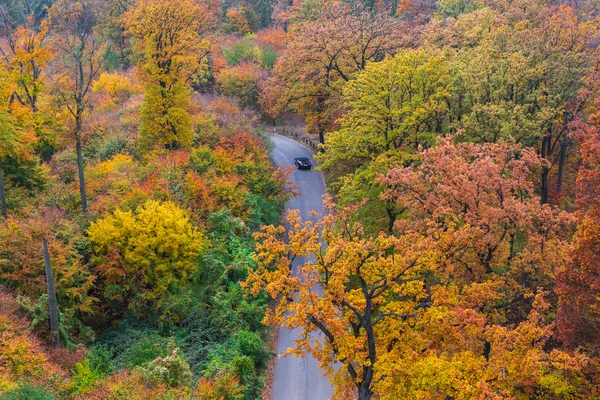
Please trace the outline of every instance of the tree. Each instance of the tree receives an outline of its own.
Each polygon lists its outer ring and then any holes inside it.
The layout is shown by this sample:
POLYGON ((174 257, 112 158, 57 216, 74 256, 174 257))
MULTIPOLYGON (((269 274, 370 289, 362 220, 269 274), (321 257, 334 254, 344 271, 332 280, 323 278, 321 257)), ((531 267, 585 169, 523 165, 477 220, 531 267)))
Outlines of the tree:
POLYGON ((561 308, 559 316, 559 326, 562 338, 568 346, 594 346, 600 339, 600 241, 598 234, 600 230, 600 131, 599 127, 600 119, 600 114, 597 110, 600 105, 600 100, 595 101, 595 112, 586 124, 580 121, 577 125, 576 136, 581 145, 582 166, 579 171, 577 181, 577 195, 576 202, 578 210, 579 223, 574 242, 573 263, 567 265, 562 268, 558 277, 559 286, 558 291, 561 297, 561 308))
POLYGON ((128 42, 124 27, 121 21, 123 15, 135 2, 135 0, 104 0, 101 5, 98 27, 102 35, 110 43, 106 61, 107 69, 115 69, 119 68, 126 69, 131 66, 132 61, 135 59, 132 55, 132 49, 128 42))
POLYGON ((52 53, 44 46, 48 33, 48 20, 42 20, 36 29, 33 25, 34 21, 31 17, 25 26, 18 26, 13 33, 7 25, 2 26, 2 36, 7 46, 7 50, 0 50, 3 60, 11 74, 13 80, 17 85, 13 98, 22 105, 31 107, 34 113, 38 111, 38 97, 44 87, 43 70, 48 64, 52 57, 52 53))
POLYGON ((296 354, 312 353, 330 375, 334 374, 331 364, 335 360, 344 364, 334 381, 342 386, 335 389, 339 393, 354 385, 359 399, 370 399, 373 395, 373 388, 381 376, 378 372, 378 357, 389 346, 394 346, 395 337, 383 334, 393 325, 399 330, 401 325, 410 326, 426 296, 422 287, 413 283, 423 279, 435 259, 433 252, 428 250, 427 239, 415 236, 395 237, 382 234, 374 238, 365 237, 359 225, 346 225, 352 209, 336 215, 333 209, 321 222, 301 224, 298 211, 289 212, 288 221, 292 229, 286 241, 279 237, 285 232, 283 227, 266 227, 256 235, 258 269, 250 272, 246 283, 252 294, 257 295, 263 287, 276 302, 275 309, 267 313, 264 323, 277 324, 292 329, 300 327, 305 334, 296 343, 296 354), (297 257, 310 257, 313 253, 316 260, 299 265, 292 262, 297 257), (317 329, 325 335, 313 345, 310 333, 317 329), (323 286, 322 294, 314 289, 323 286), (397 301, 386 301, 396 297, 397 301))
POLYGON ((572 220, 570 215, 540 204, 529 177, 542 162, 531 149, 520 150, 518 145, 503 143, 489 145, 455 144, 445 138, 434 148, 420 152, 421 162, 416 165, 394 169, 382 180, 389 188, 384 196, 407 207, 403 217, 396 222, 393 233, 368 234, 352 217, 356 207, 336 210, 331 203, 322 221, 302 223, 296 210, 289 214, 290 231, 284 236, 284 227, 265 227, 257 236, 257 269, 250 271, 246 284, 253 295, 264 289, 275 301, 275 307, 266 314, 265 322, 304 330, 293 353, 312 352, 332 377, 338 395, 368 399, 376 395, 382 398, 460 398, 528 395, 538 391, 560 397, 573 390, 577 378, 576 367, 582 360, 555 349, 547 350, 553 329, 551 321, 555 308, 547 300, 547 292, 553 288, 554 273, 568 258, 568 243, 564 236, 572 220), (331 366, 333 360, 344 366, 335 372, 331 366), (323 336, 311 340, 312 331, 320 331, 323 336))
POLYGON ((258 17, 250 6, 242 6, 238 7, 232 7, 227 10, 226 14, 227 26, 226 24, 227 31, 241 35, 246 35, 250 34, 258 29, 259 25, 258 17))
MULTIPOLYGON (((436 146, 421 153, 422 158, 416 166, 392 169, 384 181, 389 188, 384 196, 405 206, 407 212, 395 227, 398 232, 420 232, 433 238, 444 259, 425 286, 431 285, 432 313, 436 304, 444 307, 430 320, 423 318, 422 325, 431 347, 422 358, 409 351, 405 366, 413 361, 419 364, 418 370, 430 368, 444 376, 433 385, 449 396, 493 396, 497 392, 504 396, 533 396, 537 393, 545 393, 550 397, 561 398, 576 392, 585 393, 590 388, 579 382, 572 365, 585 366, 585 358, 559 350, 550 338, 557 333, 554 325, 557 308, 555 297, 556 273, 570 262, 570 240, 574 219, 571 214, 540 203, 533 179, 547 161, 539 157, 533 149, 506 142, 480 145, 464 143, 453 144, 451 138, 445 138, 436 146), (473 376, 465 365, 477 366, 481 371, 469 385, 461 386, 473 376)), ((416 379, 407 371, 395 384, 430 393, 424 397, 432 397, 435 392, 427 382, 427 373, 416 379)), ((402 354, 394 354, 393 359, 399 359, 402 354)))
POLYGON ((558 165, 561 170, 557 175, 556 189, 560 191, 563 176, 562 172, 570 143, 568 126, 585 107, 585 98, 578 95, 582 80, 597 58, 597 51, 594 42, 597 32, 596 26, 581 13, 569 6, 545 7, 538 2, 523 2, 529 14, 519 13, 502 3, 467 14, 462 14, 445 24, 432 23, 425 38, 431 45, 441 48, 447 54, 453 78, 453 97, 448 103, 455 129, 464 129, 464 139, 479 142, 494 142, 512 137, 522 144, 536 148, 541 156, 549 161, 540 172, 541 202, 550 201, 551 187, 549 180, 551 169, 558 165))
POLYGON ((216 83, 217 87, 221 93, 227 96, 237 98, 241 105, 249 106, 255 104, 258 96, 257 88, 261 73, 259 69, 252 63, 246 62, 232 67, 222 69, 216 76, 216 83))
POLYGON ((104 295, 109 303, 115 305, 117 313, 123 313, 123 307, 137 307, 140 312, 147 305, 160 309, 162 299, 172 290, 190 281, 192 272, 196 269, 196 261, 204 245, 202 235, 193 228, 185 211, 170 202, 147 201, 133 212, 116 210, 113 214, 91 224, 88 234, 96 255, 94 259, 99 273, 104 282, 104 295))
POLYGON ((274 75, 262 92, 261 106, 274 118, 288 106, 306 119, 309 130, 318 134, 322 143, 324 142, 324 133, 330 129, 336 119, 337 111, 333 98, 340 92, 341 84, 351 79, 357 71, 364 69, 369 61, 380 61, 388 54, 393 54, 402 44, 401 35, 402 29, 398 21, 384 15, 372 13, 358 5, 352 6, 338 4, 325 6, 323 13, 316 20, 303 22, 291 33, 288 46, 274 66, 274 75))
POLYGON ((93 82, 99 74, 104 63, 105 45, 95 36, 95 30, 99 8, 97 2, 90 0, 59 0, 49 11, 49 21, 54 32, 53 45, 56 50, 56 60, 58 71, 55 78, 55 89, 58 96, 59 103, 67 109, 74 122, 72 133, 76 143, 79 188, 83 213, 87 212, 87 200, 84 170, 83 143, 82 139, 84 114, 90 108, 89 95, 93 82))
MULTIPOLYGON (((63 213, 55 209, 44 208, 38 211, 29 211, 29 215, 18 219, 11 217, 0 228, 0 279, 10 290, 36 300, 47 293, 44 258, 42 254, 42 239, 47 238, 48 251, 56 284, 56 293, 62 317, 61 332, 66 328, 82 329, 82 324, 74 321, 95 321, 98 317, 97 298, 93 296, 92 289, 96 278, 82 261, 75 244, 82 243, 83 237, 77 226, 66 218, 63 213)), ((46 314, 42 316, 42 324, 46 329, 48 315, 46 310, 46 314)))
POLYGON ((55 2, 52 0, 6 0, 3 5, 0 5, 0 20, 3 20, 13 28, 28 23, 30 19, 35 27, 39 27, 40 23, 47 17, 47 9, 55 2))
POLYGON ((442 133, 442 124, 444 120, 445 102, 450 95, 449 74, 444 58, 421 50, 409 50, 380 62, 366 64, 366 68, 355 75, 355 78, 344 86, 343 97, 344 107, 350 111, 340 118, 341 130, 331 133, 325 144, 326 154, 322 156, 325 168, 335 168, 340 164, 351 164, 351 169, 359 168, 380 155, 392 150, 401 151, 415 151, 421 146, 432 146, 432 135, 442 133))
POLYGON ((340 195, 341 205, 362 201, 362 196, 371 200, 366 206, 363 224, 368 225, 373 224, 377 230, 381 225, 381 219, 388 219, 383 225, 391 231, 399 208, 392 204, 381 203, 380 195, 383 189, 375 178, 378 173, 386 174, 389 164, 410 157, 406 153, 415 153, 420 146, 431 146, 434 142, 433 136, 441 134, 446 127, 446 102, 450 96, 449 73, 444 57, 421 50, 408 50, 379 62, 370 63, 343 87, 342 103, 348 112, 338 120, 340 130, 329 133, 324 146, 324 153, 319 156, 323 168, 329 171, 333 189, 340 195))
POLYGON ((146 91, 141 115, 140 146, 146 150, 156 147, 172 149, 189 146, 193 138, 190 116, 188 110, 190 99, 188 81, 204 67, 209 44, 201 39, 200 34, 209 28, 212 20, 206 4, 188 0, 174 2, 166 0, 139 0, 122 18, 128 33, 140 39, 145 57, 143 68, 146 79, 146 91))
POLYGON ((9 100, 12 96, 17 86, 11 78, 4 65, 0 65, 0 83, 2 86, 0 93, 0 208, 1 214, 4 218, 8 218, 8 210, 6 198, 6 182, 5 173, 12 167, 16 166, 20 173, 20 176, 13 176, 13 178, 22 178, 26 182, 28 177, 22 175, 29 175, 30 170, 35 170, 37 167, 35 161, 33 167, 27 162, 32 160, 33 147, 36 141, 34 136, 22 125, 11 111, 9 100), (24 165, 32 168, 22 168, 24 165))
POLYGON ((33 17, 29 17, 25 25, 13 29, 5 24, 1 26, 3 45, 0 53, 11 80, 15 85, 14 91, 9 100, 11 111, 25 128, 34 130, 37 137, 36 150, 42 160, 48 160, 54 149, 53 145, 60 130, 57 123, 53 120, 54 112, 48 106, 48 102, 44 102, 42 97, 46 91, 47 68, 53 57, 48 45, 48 34, 49 30, 47 18, 37 22, 33 17))

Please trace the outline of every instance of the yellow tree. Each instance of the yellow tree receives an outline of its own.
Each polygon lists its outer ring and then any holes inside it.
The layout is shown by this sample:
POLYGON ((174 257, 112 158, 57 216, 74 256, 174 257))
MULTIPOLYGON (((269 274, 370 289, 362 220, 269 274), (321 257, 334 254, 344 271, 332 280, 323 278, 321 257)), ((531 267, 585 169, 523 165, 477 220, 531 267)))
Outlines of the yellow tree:
POLYGON ((133 212, 129 211, 125 212, 117 210, 114 214, 91 224, 88 233, 96 254, 95 261, 98 266, 99 273, 106 285, 105 294, 107 300, 114 303, 116 298, 120 307, 116 312, 122 312, 122 305, 127 306, 131 300, 138 298, 150 305, 160 308, 163 297, 170 290, 189 281, 192 273, 197 267, 196 260, 204 244, 202 235, 193 228, 185 211, 170 202, 147 201, 133 212))
POLYGON ((204 67, 209 43, 202 40, 200 34, 210 27, 212 18, 206 5, 190 0, 173 1, 165 0, 138 0, 134 6, 124 15, 122 20, 128 33, 140 39, 144 55, 143 69, 146 80, 146 92, 141 114, 140 145, 145 150, 157 147, 172 149, 188 146, 193 138, 190 118, 188 110, 190 102, 190 90, 187 82, 204 67))
POLYGON ((48 34, 48 20, 41 20, 39 28, 34 26, 34 19, 30 17, 26 25, 17 27, 13 33, 7 25, 1 27, 5 46, 0 48, 0 53, 17 87, 12 97, 22 105, 30 106, 34 113, 38 108, 38 97, 44 87, 43 70, 52 58, 52 52, 46 48, 44 43, 48 34))
POLYGON ((46 86, 46 70, 53 57, 48 45, 48 23, 47 19, 36 20, 33 14, 27 20, 25 25, 12 29, 6 22, 0 25, 1 38, 0 55, 3 62, 15 87, 9 99, 11 111, 23 126, 35 131, 38 141, 36 145, 38 154, 43 158, 49 156, 53 150, 52 145, 59 131, 56 123, 53 119, 53 113, 45 106, 49 103, 42 101, 46 86))
POLYGON ((440 135, 446 121, 446 102, 450 96, 449 73, 446 60, 442 56, 421 50, 405 50, 380 62, 368 63, 365 69, 356 73, 353 80, 346 83, 343 90, 342 102, 348 112, 339 119, 340 129, 327 134, 323 153, 318 155, 323 167, 328 170, 333 188, 339 195, 341 205, 369 198, 369 203, 355 216, 377 229, 387 225, 388 231, 392 230, 397 214, 402 208, 379 199, 384 187, 375 179, 378 173, 386 173, 389 165, 411 157, 408 153, 415 153, 420 146, 433 145, 435 135, 440 135))
POLYGON ((3 167, 5 168, 8 160, 18 160, 31 159, 33 146, 35 143, 35 138, 31 131, 25 129, 12 112, 9 103, 11 98, 17 89, 17 86, 4 65, 0 65, 0 169, 0 209, 2 215, 5 219, 8 215, 5 190, 5 183, 3 167))
POLYGON ((8 217, 3 169, 2 165, 5 158, 11 155, 14 151, 14 147, 16 143, 17 132, 16 132, 14 120, 8 112, 7 107, 5 107, 6 101, 10 96, 11 92, 14 87, 7 78, 7 71, 0 65, 0 83, 3 90, 0 90, 0 206, 1 214, 4 218, 8 217))
POLYGON ((246 285, 254 296, 264 288, 270 296, 278 300, 275 308, 267 312, 264 323, 281 325, 291 329, 299 327, 306 333, 296 343, 296 355, 310 352, 318 359, 337 385, 336 390, 340 397, 343 392, 354 391, 360 399, 370 399, 373 395, 373 387, 382 377, 378 361, 380 356, 393 348, 401 333, 413 325, 419 310, 428 306, 423 280, 435 264, 437 258, 429 239, 419 234, 396 236, 381 234, 375 237, 367 236, 360 225, 350 222, 352 208, 337 213, 331 203, 331 212, 319 222, 301 224, 298 211, 292 211, 287 218, 292 228, 287 238, 283 239, 284 228, 269 226, 256 235, 258 269, 250 272, 246 285), (325 337, 312 342, 310 332, 319 329, 325 337), (343 363, 344 368, 336 372, 331 367, 334 360, 343 363), (293 260, 308 257, 308 261, 301 265, 293 260))

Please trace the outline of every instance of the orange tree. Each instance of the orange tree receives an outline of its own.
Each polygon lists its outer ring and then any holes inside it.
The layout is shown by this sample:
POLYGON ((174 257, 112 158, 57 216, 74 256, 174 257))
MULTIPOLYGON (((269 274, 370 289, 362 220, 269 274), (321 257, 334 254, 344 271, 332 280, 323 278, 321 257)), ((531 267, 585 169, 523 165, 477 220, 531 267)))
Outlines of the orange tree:
MULTIPOLYGON (((589 345, 593 348, 600 338, 600 238, 598 234, 600 230, 600 132, 599 128, 600 114, 596 111, 587 122, 578 122, 576 128, 577 137, 581 145, 580 150, 582 158, 582 165, 579 171, 577 181, 577 202, 579 222, 574 242, 574 262, 564 267, 559 275, 559 291, 561 295, 562 305, 559 320, 559 325, 563 340, 570 345, 589 345)), ((596 99, 594 107, 597 111, 600 100, 596 99)))

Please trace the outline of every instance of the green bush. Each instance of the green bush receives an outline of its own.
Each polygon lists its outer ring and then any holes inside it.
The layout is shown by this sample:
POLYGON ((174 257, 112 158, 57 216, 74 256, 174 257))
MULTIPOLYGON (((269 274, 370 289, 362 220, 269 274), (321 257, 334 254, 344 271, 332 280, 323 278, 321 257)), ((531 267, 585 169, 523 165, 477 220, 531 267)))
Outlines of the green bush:
POLYGON ((110 137, 105 141, 101 144, 97 152, 98 157, 100 161, 104 161, 108 160, 112 158, 117 154, 124 152, 127 146, 127 139, 123 137, 110 137))
POLYGON ((439 0, 438 3, 438 8, 442 15, 448 17, 457 18, 459 15, 471 12, 481 8, 481 4, 480 1, 474 0, 469 1, 461 0, 439 0))
POLYGON ((112 364, 112 360, 114 356, 114 351, 105 346, 100 345, 92 347, 89 351, 86 358, 89 360, 90 366, 94 369, 100 371, 105 374, 109 374, 113 372, 114 369, 112 364))
POLYGON ((98 382, 102 380, 105 376, 103 372, 98 369, 94 368, 88 359, 85 359, 82 363, 77 363, 73 372, 71 383, 72 395, 81 395, 90 393, 96 386, 98 382))
POLYGON ((193 169, 201 175, 214 165, 215 161, 213 157, 211 149, 205 146, 200 146, 192 151, 190 155, 190 164, 193 169))
POLYGON ((256 61, 259 56, 260 58, 260 53, 259 49, 255 45, 250 42, 250 39, 254 38, 254 35, 248 35, 241 40, 234 44, 230 47, 223 47, 223 54, 229 66, 234 66, 245 61, 256 61))
POLYGON ((124 319, 114 328, 107 330, 98 336, 96 344, 92 349, 93 354, 99 347, 110 354, 112 364, 115 372, 126 368, 130 368, 138 366, 162 356, 166 355, 166 350, 170 341, 170 337, 165 337, 161 335, 161 331, 154 326, 150 321, 140 321, 130 316, 124 319))
POLYGON ((229 66, 234 66, 244 62, 252 62, 258 64, 264 68, 268 69, 272 69, 278 57, 277 53, 270 45, 259 46, 251 42, 256 37, 253 35, 248 35, 231 46, 223 48, 223 54, 229 66))
POLYGON ((58 400, 51 392, 39 387, 34 386, 29 384, 20 384, 18 387, 0 396, 0 399, 5 400, 58 400))
POLYGON ((241 330, 233 336, 232 340, 235 351, 242 355, 250 358, 255 366, 259 369, 265 368, 269 358, 269 354, 265 350, 265 344, 259 334, 245 330, 241 330))
POLYGON ((260 48, 261 53, 260 58, 260 62, 261 66, 266 67, 264 68, 272 69, 276 61, 277 61, 278 55, 274 49, 272 47, 268 46, 264 46, 260 48))
POLYGON ((164 384, 171 387, 189 386, 192 381, 192 374, 188 363, 185 359, 180 349, 171 342, 168 347, 166 356, 157 358, 145 364, 139 368, 140 373, 149 384, 164 384))
POLYGON ((145 337, 143 337, 136 341, 126 353, 126 366, 131 367, 138 366, 162 356, 166 355, 165 347, 166 339, 156 335, 152 335, 145 337))

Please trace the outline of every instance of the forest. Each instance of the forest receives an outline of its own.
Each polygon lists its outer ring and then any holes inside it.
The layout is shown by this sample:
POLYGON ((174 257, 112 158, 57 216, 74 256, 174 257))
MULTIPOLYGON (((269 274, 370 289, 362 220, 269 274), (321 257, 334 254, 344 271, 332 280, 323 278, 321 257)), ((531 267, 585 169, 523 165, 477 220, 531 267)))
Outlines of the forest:
POLYGON ((275 400, 310 399, 289 391, 284 399, 272 390, 281 357, 315 358, 336 399, 545 399, 600 399, 600 1, 587 0, 0 0, 0 400, 114 399, 275 400), (314 147, 315 171, 302 171, 274 162, 273 131, 314 147), (308 179, 325 180, 324 208, 305 213, 289 207, 291 199, 303 202, 302 185, 308 179), (280 355, 276 344, 282 329, 299 332, 293 346, 280 355))

